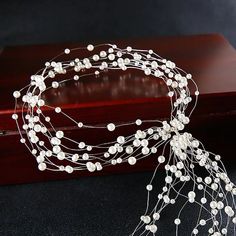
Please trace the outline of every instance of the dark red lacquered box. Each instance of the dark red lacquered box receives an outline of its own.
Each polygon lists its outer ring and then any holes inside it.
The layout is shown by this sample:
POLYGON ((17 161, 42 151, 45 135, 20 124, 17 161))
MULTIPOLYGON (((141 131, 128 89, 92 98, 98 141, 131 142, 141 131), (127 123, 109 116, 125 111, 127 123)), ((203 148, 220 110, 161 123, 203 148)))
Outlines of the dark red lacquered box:
MULTIPOLYGON (((193 114, 190 123, 187 128, 197 138, 203 141, 207 149, 222 155, 226 161, 233 162, 233 152, 235 143, 234 134, 236 130, 235 124, 236 112, 236 51, 225 38, 219 35, 199 35, 195 36, 167 37, 153 39, 133 40, 114 42, 121 47, 131 46, 135 48, 152 49, 162 56, 175 62, 181 68, 191 73, 199 88, 200 94, 198 105, 193 114)), ((79 117, 80 121, 92 124, 103 124, 109 122, 133 121, 137 118, 148 119, 163 119, 169 117, 170 109, 166 86, 160 80, 154 80, 138 71, 122 71, 108 72, 97 77, 86 79, 82 79, 78 82, 66 86, 55 93, 51 92, 46 95, 47 103, 54 105, 60 105, 63 110, 74 117, 79 117)), ((57 179, 62 179, 91 174, 83 171, 77 171, 70 175, 65 173, 45 172, 38 171, 36 162, 26 148, 19 141, 19 137, 15 123, 11 118, 14 106, 13 91, 19 89, 28 83, 31 75, 44 66, 44 63, 67 47, 72 48, 82 44, 71 44, 10 47, 2 48, 0 56, 0 184, 12 184, 57 179)), ((92 130, 80 129, 57 117, 54 121, 55 126, 67 132, 71 137, 78 138, 82 137, 89 142, 102 142, 112 137, 101 131, 97 133, 92 130)), ((113 173, 154 169, 155 155, 139 162, 134 166, 127 168, 126 163, 115 167, 106 167, 103 172, 93 173, 113 173)), ((120 133, 125 134, 132 132, 132 128, 127 127, 113 133, 114 137, 120 133)), ((53 119, 54 115, 51 111, 50 115, 53 119)))

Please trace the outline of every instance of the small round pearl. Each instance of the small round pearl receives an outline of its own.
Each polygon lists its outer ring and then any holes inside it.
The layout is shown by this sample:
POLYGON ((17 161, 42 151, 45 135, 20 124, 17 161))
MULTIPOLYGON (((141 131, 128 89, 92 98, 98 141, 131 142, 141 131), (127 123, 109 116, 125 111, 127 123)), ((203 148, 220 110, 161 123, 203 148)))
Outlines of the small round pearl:
POLYGON ((89 159, 89 155, 86 153, 85 152, 82 156, 83 161, 84 160, 88 160, 89 159))
POLYGON ((201 202, 202 204, 206 204, 207 200, 204 196, 202 199, 201 197, 201 202))
POLYGON ((201 219, 199 223, 201 226, 202 226, 206 225, 206 221, 203 219, 201 219))
POLYGON ((114 131, 115 129, 115 125, 112 123, 111 123, 107 125, 107 129, 110 131, 114 131))
POLYGON ((13 114, 12 117, 12 119, 17 120, 18 119, 18 115, 17 114, 13 114))
POLYGON ((153 224, 152 226, 151 224, 149 229, 151 233, 156 233, 157 229, 157 226, 153 224))
POLYGON ((61 112, 61 108, 60 107, 56 107, 55 110, 56 113, 60 113, 61 112))
POLYGON ((64 160, 65 158, 65 153, 63 152, 59 152, 57 155, 58 160, 64 160))
POLYGON ((139 125, 138 126, 142 124, 142 121, 139 119, 137 119, 135 123, 137 124, 135 125, 139 125))
POLYGON ((152 191, 153 187, 150 183, 149 185, 146 186, 146 188, 148 191, 152 191))
POLYGON ((73 154, 72 158, 72 162, 73 160, 74 162, 78 161, 79 157, 79 155, 77 154, 73 154))
POLYGON ((78 146, 81 150, 82 149, 85 147, 85 143, 84 142, 80 142, 78 146))
POLYGON ((158 159, 159 164, 160 163, 164 163, 165 161, 165 157, 163 156, 159 156, 158 159))
POLYGON ((14 90, 13 95, 15 98, 18 98, 22 95, 21 94, 19 91, 15 91, 14 90))
POLYGON ((191 199, 196 197, 196 196, 195 192, 191 191, 188 193, 188 197, 191 199))
POLYGON ((79 80, 79 76, 78 75, 74 75, 73 79, 76 81, 79 80))
POLYGON ((59 87, 59 83, 55 81, 52 82, 52 87, 54 88, 58 88, 59 87))
POLYGON ((50 122, 50 117, 46 116, 48 117, 45 117, 45 121, 48 122, 50 122))
POLYGON ((125 49, 129 52, 133 51, 132 50, 132 47, 129 46, 125 49))
POLYGON ((93 58, 94 61, 98 61, 99 59, 99 57, 96 53, 93 57, 93 58))
POLYGON ((77 124, 79 128, 83 127, 83 123, 81 122, 80 122, 77 124))
POLYGON ((93 172, 97 169, 96 168, 95 164, 92 163, 92 162, 88 162, 87 161, 86 166, 88 170, 88 171, 93 172))
POLYGON ((63 139, 64 133, 63 131, 62 131, 57 131, 56 134, 57 138, 61 139, 62 137, 63 139))
POLYGON ((110 146, 108 150, 109 153, 111 154, 115 154, 117 150, 115 146, 110 146))
POLYGON ((65 167, 65 171, 68 173, 72 173, 74 169, 72 169, 74 168, 68 165, 65 167))
POLYGON ((90 43, 87 47, 88 52, 89 51, 93 51, 94 50, 94 46, 91 44, 90 43))
POLYGON ((160 218, 160 214, 157 212, 153 214, 153 219, 155 220, 159 220, 160 218))
POLYGON ((70 49, 67 48, 64 50, 65 54, 69 54, 70 53, 70 49))
POLYGON ((41 163, 38 165, 38 169, 41 171, 44 171, 46 168, 46 164, 45 163, 41 163))
POLYGON ((179 218, 176 218, 174 221, 175 224, 178 225, 182 222, 181 221, 179 218))
POLYGON ((122 144, 126 141, 125 140, 124 136, 120 136, 117 138, 117 142, 120 144, 122 144))
POLYGON ((131 166, 132 165, 136 164, 136 158, 132 156, 128 158, 128 162, 131 166))
POLYGON ((148 147, 143 147, 142 150, 142 154, 145 155, 149 154, 150 150, 148 147))
POLYGON ((21 138, 20 141, 21 143, 25 143, 27 141, 23 138, 21 138))

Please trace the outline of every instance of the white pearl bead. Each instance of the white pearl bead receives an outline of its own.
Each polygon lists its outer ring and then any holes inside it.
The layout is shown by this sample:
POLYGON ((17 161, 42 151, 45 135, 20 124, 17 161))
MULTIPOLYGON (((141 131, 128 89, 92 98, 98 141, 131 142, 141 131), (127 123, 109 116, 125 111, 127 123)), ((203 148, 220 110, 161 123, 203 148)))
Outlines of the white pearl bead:
POLYGON ((45 158, 42 156, 38 156, 36 159, 38 163, 41 163, 45 161, 45 158))
POLYGON ((232 220, 233 223, 236 224, 236 218, 235 216, 232 220))
POLYGON ((86 166, 88 170, 88 171, 93 172, 97 169, 96 168, 95 164, 92 163, 92 162, 88 162, 87 161, 86 166))
POLYGON ((67 48, 64 50, 65 54, 69 54, 70 53, 70 49, 67 48))
POLYGON ((113 54, 109 54, 108 57, 108 59, 112 61, 113 60, 115 59, 115 55, 113 54))
POLYGON ((94 50, 94 46, 91 44, 90 43, 87 47, 88 52, 89 51, 93 51, 94 50))
POLYGON ((107 53, 105 51, 101 51, 100 54, 101 57, 106 57, 107 53))
POLYGON ((174 221, 175 224, 178 225, 182 222, 181 221, 179 218, 176 218, 174 221))
POLYGON ((188 197, 191 198, 195 198, 196 196, 195 192, 191 191, 188 193, 188 197))
POLYGON ((153 224, 152 226, 151 224, 149 229, 151 233, 156 233, 157 229, 157 226, 153 224))
POLYGON ((93 58, 94 61, 98 61, 99 59, 99 57, 96 53, 93 57, 93 58))
POLYGON ((143 221, 145 222, 143 223, 149 224, 151 220, 152 219, 148 216, 144 216, 143 221))
POLYGON ((21 94, 19 91, 15 91, 14 90, 13 95, 15 98, 18 98, 22 95, 21 94))
POLYGON ((133 152, 133 148, 131 146, 127 146, 125 150, 127 154, 131 154, 133 152))
POLYGON ((108 150, 109 153, 113 155, 114 154, 115 154, 117 150, 115 146, 110 146, 108 150))
POLYGON ((60 139, 63 138, 64 134, 64 132, 62 131, 57 131, 56 133, 56 137, 60 139))
POLYGON ((128 162, 131 166, 132 165, 136 164, 136 158, 132 156, 128 158, 128 162))
POLYGON ((51 144, 56 145, 60 145, 61 143, 60 139, 59 139, 56 137, 52 137, 51 140, 51 144))
POLYGON ((142 154, 145 155, 149 154, 150 150, 148 147, 143 147, 142 150, 142 154))
POLYGON ((72 158, 72 162, 73 160, 74 162, 78 161, 79 157, 79 155, 77 154, 73 154, 72 158))
POLYGON ((201 219, 199 223, 201 226, 202 226, 206 225, 206 221, 207 220, 201 219))
POLYGON ((44 171, 46 168, 46 164, 45 163, 41 163, 38 165, 38 169, 41 171, 44 171))
POLYGON ((111 123, 107 125, 107 129, 110 131, 114 131, 115 129, 115 125, 112 123, 111 123))
POLYGON ((76 81, 79 80, 79 76, 78 75, 74 75, 73 79, 76 81))
POLYGON ((139 125, 138 126, 142 124, 142 121, 139 119, 137 119, 135 123, 137 124, 135 125, 139 125))
POLYGON ((82 156, 83 161, 84 160, 88 160, 89 158, 89 157, 88 153, 84 153, 82 156))
POLYGON ((68 173, 72 173, 74 169, 72 169, 74 168, 68 165, 65 167, 65 171, 68 173))
POLYGON ((201 203, 204 204, 208 201, 207 200, 204 196, 202 199, 201 197, 201 203))
POLYGON ((52 82, 52 87, 54 88, 58 88, 59 87, 59 83, 55 81, 52 82))
POLYGON ((125 49, 129 52, 133 51, 132 50, 132 47, 129 46, 125 49))
POLYGON ((60 113, 61 112, 61 108, 60 107, 56 107, 55 110, 56 113, 60 113))
POLYGON ((148 191, 152 191, 153 187, 150 183, 149 185, 146 186, 146 188, 148 191))
POLYGON ((167 176, 165 179, 165 182, 169 184, 173 181, 172 177, 171 176, 167 176))
POLYGON ((160 163, 164 163, 165 161, 165 157, 163 156, 159 156, 158 159, 159 164, 160 163))
POLYGON ((206 177, 204 181, 205 181, 206 184, 210 184, 212 181, 211 177, 206 177))
POLYGON ((155 220, 159 220, 160 218, 160 214, 157 212, 153 214, 153 219, 155 220))
POLYGON ((41 131, 41 125, 37 124, 34 126, 34 131, 39 132, 41 131))
POLYGON ((65 153, 63 152, 59 152, 57 155, 58 160, 64 160, 65 158, 65 153))
POLYGON ((17 114, 13 114, 12 117, 12 119, 17 120, 18 119, 18 115, 17 114))
POLYGON ((76 125, 80 128, 83 127, 83 123, 81 122, 80 122, 76 125))
POLYGON ((61 150, 60 146, 54 146, 53 148, 53 152, 56 154, 58 154, 61 150))
POLYGON ((78 146, 80 149, 86 148, 85 147, 85 143, 84 142, 80 142, 78 146))
POLYGON ((122 144, 126 141, 125 140, 124 136, 120 136, 117 138, 117 142, 120 144, 122 144))

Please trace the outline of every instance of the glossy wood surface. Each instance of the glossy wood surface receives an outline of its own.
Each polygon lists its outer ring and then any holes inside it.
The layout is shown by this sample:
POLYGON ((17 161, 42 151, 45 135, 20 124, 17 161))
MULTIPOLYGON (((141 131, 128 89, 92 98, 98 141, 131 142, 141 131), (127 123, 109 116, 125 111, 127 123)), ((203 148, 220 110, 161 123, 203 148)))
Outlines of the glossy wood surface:
MULTIPOLYGON (((226 39, 219 35, 198 35, 198 36, 164 37, 155 39, 129 40, 121 42, 116 42, 121 48, 130 45, 134 48, 152 49, 164 57, 175 61, 178 66, 192 73, 201 93, 199 103, 192 117, 189 128, 202 138, 211 147, 229 156, 231 152, 231 142, 223 143, 222 148, 218 145, 222 139, 220 135, 218 139, 213 127, 219 127, 226 122, 229 127, 234 126, 236 106, 236 52, 226 39), (211 134, 204 134, 204 130, 213 130, 211 134)), ((78 83, 69 83, 57 92, 50 90, 45 96, 47 103, 54 105, 60 105, 67 113, 81 121, 92 124, 99 124, 109 122, 118 122, 134 120, 138 117, 143 119, 168 118, 170 109, 166 86, 159 80, 148 77, 136 70, 128 70, 124 72, 118 71, 108 72, 96 78, 81 79, 78 83)), ((2 49, 0 55, 0 130, 3 134, 0 138, 0 184, 18 183, 67 178, 89 174, 85 172, 77 172, 72 175, 62 173, 38 172, 35 161, 28 152, 24 145, 20 144, 15 124, 11 118, 14 105, 12 95, 13 91, 19 89, 28 83, 30 76, 43 66, 45 62, 62 51, 66 47, 72 48, 82 44, 73 43, 69 45, 46 45, 14 47, 2 49)), ((113 137, 104 132, 98 134, 85 130, 79 130, 64 119, 55 116, 52 111, 47 111, 54 120, 53 123, 75 138, 81 136, 91 142, 106 140, 113 137)), ((125 165, 105 169, 105 173, 123 172, 137 170, 146 170, 152 168, 156 157, 151 157, 130 168, 125 165)), ((119 130, 119 132, 130 134, 132 127, 129 129, 119 130)), ((218 133, 222 132, 221 135, 231 135, 227 131, 219 129, 218 133)))

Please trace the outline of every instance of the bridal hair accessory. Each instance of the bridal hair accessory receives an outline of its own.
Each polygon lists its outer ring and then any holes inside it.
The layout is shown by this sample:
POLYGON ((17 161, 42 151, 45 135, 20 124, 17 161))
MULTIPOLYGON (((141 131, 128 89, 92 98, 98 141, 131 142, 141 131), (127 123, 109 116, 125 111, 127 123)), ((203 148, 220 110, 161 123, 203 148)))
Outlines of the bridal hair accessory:
POLYGON ((210 235, 214 236, 227 235, 232 223, 234 235, 236 222, 235 205, 236 186, 230 180, 225 169, 220 156, 205 150, 203 144, 189 133, 183 131, 185 127, 190 121, 190 117, 196 105, 199 92, 196 84, 192 78, 192 75, 177 67, 174 62, 163 58, 151 50, 144 50, 134 49, 129 46, 123 50, 112 44, 101 44, 96 46, 90 45, 80 48, 67 49, 52 60, 45 63, 45 67, 31 77, 30 83, 20 90, 13 93, 15 100, 15 111, 12 117, 15 121, 20 135, 20 142, 25 144, 37 161, 39 170, 62 171, 69 172, 87 170, 91 172, 100 171, 105 167, 111 165, 118 165, 127 162, 131 165, 135 165, 140 160, 156 153, 160 149, 162 154, 156 156, 156 168, 150 182, 146 185, 147 197, 147 204, 146 209, 135 229, 130 235, 154 235, 158 234, 159 223, 162 219, 163 213, 168 206, 173 205, 179 200, 184 201, 173 223, 176 227, 175 234, 179 236, 181 228, 182 212, 188 205, 195 205, 197 217, 191 235, 210 235), (110 123, 103 125, 94 125, 83 123, 75 118, 70 116, 60 107, 49 106, 44 99, 44 93, 48 90, 55 90, 66 82, 72 80, 76 81, 83 77, 96 76, 110 70, 126 70, 131 69, 141 70, 152 79, 162 80, 167 85, 171 108, 170 117, 166 120, 143 120, 138 118, 133 121, 118 124, 110 123), (57 116, 62 116, 80 129, 106 129, 108 133, 125 126, 135 126, 136 130, 133 134, 126 136, 119 135, 112 141, 95 145, 79 140, 74 140, 69 137, 61 130, 54 127, 50 116, 44 114, 46 110, 54 110, 57 116), (157 169, 162 164, 166 171, 166 175, 163 187, 157 196, 153 196, 154 202, 152 208, 150 202, 151 193, 154 187, 153 182, 157 169), (59 60, 61 56, 69 57, 72 52, 76 53, 81 50, 86 50, 89 56, 85 58, 79 58, 79 54, 75 59, 59 60), (190 82, 195 87, 194 97, 191 97, 189 86, 190 82), (68 80, 62 77, 68 72, 74 73, 68 80), (149 128, 141 129, 144 123, 149 124, 149 128))

